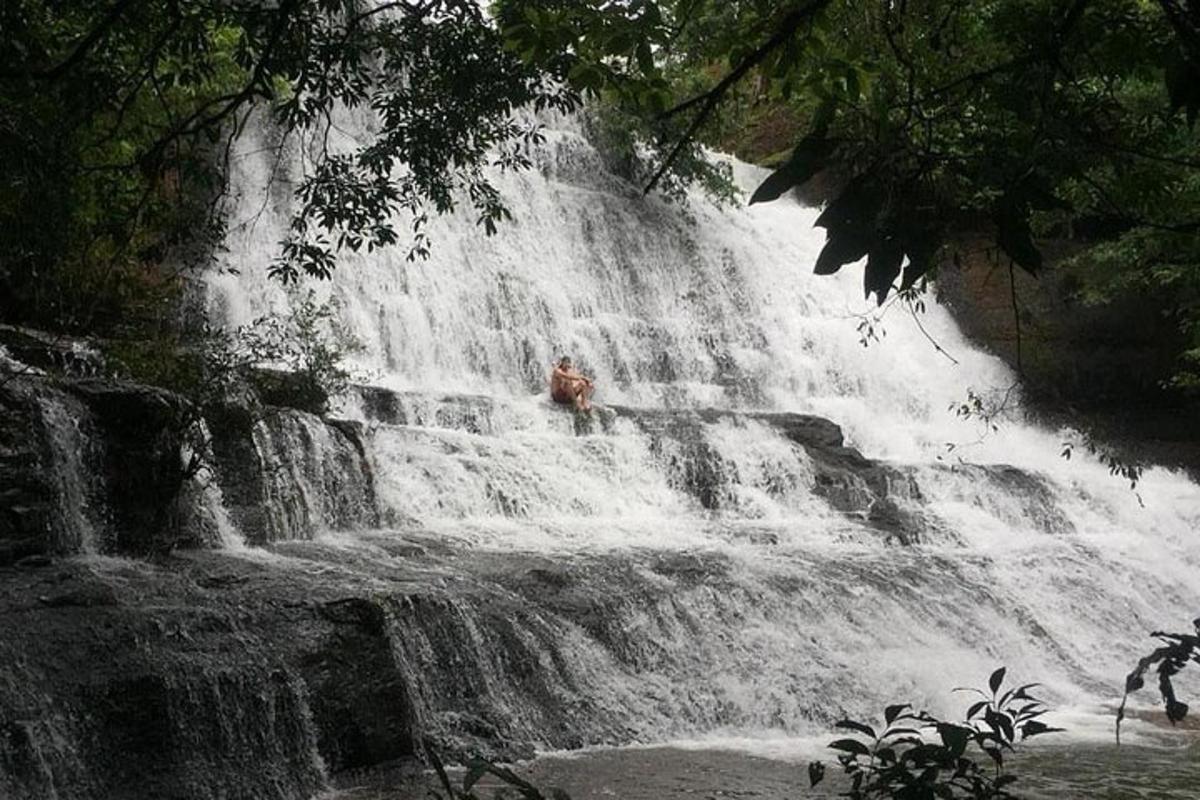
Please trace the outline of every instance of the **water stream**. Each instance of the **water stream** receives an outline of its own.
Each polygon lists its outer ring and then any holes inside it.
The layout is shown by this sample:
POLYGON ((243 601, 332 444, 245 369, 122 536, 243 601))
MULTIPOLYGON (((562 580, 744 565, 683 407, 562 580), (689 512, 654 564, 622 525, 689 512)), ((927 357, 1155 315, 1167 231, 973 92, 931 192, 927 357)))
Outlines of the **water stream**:
MULTIPOLYGON (((995 431, 949 411, 968 392, 1003 393, 1015 378, 999 360, 966 341, 947 312, 932 302, 918 321, 897 304, 876 324, 879 340, 861 344, 858 325, 868 312, 857 267, 825 279, 810 274, 824 235, 811 226, 817 212, 788 200, 752 208, 718 208, 696 194, 685 209, 647 198, 610 170, 573 120, 553 119, 533 171, 497 177, 516 219, 491 238, 464 212, 431 223, 432 257, 408 264, 400 251, 347 256, 331 281, 312 288, 337 302, 342 320, 365 347, 355 366, 386 394, 356 393, 338 413, 363 425, 374 495, 371 515, 338 508, 361 468, 316 420, 279 422, 254 433, 260 459, 283 481, 303 487, 301 507, 266 507, 276 539, 316 539, 346 563, 405 563, 425 570, 432 599, 389 605, 396 654, 412 676, 422 725, 456 746, 503 752, 740 736, 816 736, 844 714, 869 714, 898 698, 948 714, 961 704, 949 689, 979 683, 1000 663, 1021 679, 1041 681, 1053 706, 1098 713, 1114 697, 1148 630, 1185 623, 1200 606, 1200 486, 1164 469, 1149 469, 1135 492, 1092 458, 1059 456, 1064 434, 1010 418, 995 431), (877 480, 822 488, 827 469, 764 412, 820 415, 840 425, 849 444, 884 466, 877 480), (552 360, 565 352, 596 379, 602 412, 587 427, 547 401, 544 383, 552 360), (885 513, 904 519, 900 540, 871 522, 885 513)), ((268 181, 274 158, 264 132, 242 143, 227 260, 240 271, 210 278, 211 311, 231 327, 287 307, 288 295, 264 275, 289 215, 287 170, 268 181)), ((738 182, 752 188, 762 171, 736 163, 738 182)))

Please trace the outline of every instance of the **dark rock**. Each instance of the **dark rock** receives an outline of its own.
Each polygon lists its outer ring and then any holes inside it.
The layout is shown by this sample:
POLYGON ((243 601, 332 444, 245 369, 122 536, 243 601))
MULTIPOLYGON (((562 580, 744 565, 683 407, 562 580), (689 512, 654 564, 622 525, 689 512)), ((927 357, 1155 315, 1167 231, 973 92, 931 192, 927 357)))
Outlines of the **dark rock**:
POLYGON ((69 377, 82 377, 98 375, 104 370, 104 360, 90 343, 82 339, 52 334, 28 328, 0 324, 0 343, 12 358, 23 364, 69 377))
POLYGON ((41 379, 34 377, 0 379, 0 565, 10 564, 22 558, 48 553, 55 549, 56 506, 58 490, 53 481, 53 470, 45 428, 37 400, 41 379))
POLYGON ((826 418, 795 413, 759 413, 751 416, 775 426, 785 437, 802 446, 830 448, 841 448, 845 442, 841 427, 826 418))
POLYGON ((300 661, 300 670, 308 687, 314 722, 319 730, 318 745, 327 767, 334 772, 366 767, 412 755, 416 752, 416 721, 406 678, 393 652, 383 607, 366 599, 354 597, 329 601, 318 607, 320 616, 334 623, 334 627, 309 644, 300 661))
POLYGON ((196 416, 183 397, 157 388, 111 381, 85 380, 69 384, 66 389, 82 399, 92 413, 102 442, 101 470, 113 550, 136 554, 167 552, 179 545, 201 543, 186 537, 175 516, 177 500, 188 477, 182 456, 196 416))
POLYGON ((1181 354, 1194 344, 1180 332, 1176 319, 1161 312, 1174 301, 1148 294, 1129 294, 1099 305, 1079 302, 1079 282, 1074 270, 1060 266, 1081 247, 1079 243, 1060 240, 1040 241, 1049 263, 1037 277, 1019 270, 996 281, 997 271, 1005 269, 992 242, 977 236, 963 236, 955 249, 962 255, 939 269, 937 285, 938 300, 946 305, 966 334, 1013 366, 1021 375, 1022 403, 1030 414, 1049 428, 1068 427, 1085 430, 1124 460, 1182 468, 1200 481, 1200 397, 1176 385, 1172 379, 1180 366, 1181 354), (1013 313, 1014 303, 1021 309, 1019 320, 1013 313))
POLYGON ((258 396, 264 404, 295 409, 319 415, 325 413, 329 407, 329 395, 309 373, 257 368, 251 374, 251 383, 258 396))
POLYGON ((631 418, 655 439, 652 448, 664 459, 677 487, 695 496, 706 510, 719 510, 727 501, 728 485, 737 482, 736 466, 727 463, 706 443, 701 425, 752 420, 774 427, 785 438, 804 449, 812 462, 815 476, 814 492, 827 500, 834 508, 852 515, 906 545, 917 542, 923 525, 920 519, 903 511, 896 501, 919 500, 920 491, 911 475, 898 467, 866 458, 855 449, 844 446, 844 436, 839 426, 823 417, 785 412, 740 412, 717 409, 678 410, 640 409, 612 406, 606 410, 614 416, 631 418))
POLYGON ((58 594, 38 596, 38 601, 45 606, 53 608, 74 607, 113 606, 118 605, 118 598, 112 588, 102 584, 73 588, 58 594))
POLYGON ((110 578, 93 574, 86 565, 67 560, 54 592, 46 592, 42 573, 11 571, 0 583, 0 797, 27 800, 54 796, 62 800, 166 798, 170 800, 246 800, 311 797, 326 788, 326 776, 414 755, 416 714, 408 692, 412 679, 394 651, 395 630, 384 605, 366 594, 355 595, 283 569, 261 567, 198 550, 186 558, 176 558, 110 578), (221 577, 220 586, 189 578, 191 573, 221 577), (126 591, 139 602, 116 602, 126 591), (41 603, 28 604, 41 591, 41 603))
POLYGON ((881 497, 872 504, 868 513, 868 520, 879 529, 889 532, 900 544, 910 545, 919 543, 925 526, 920 516, 899 506, 895 500, 889 497, 881 497))
POLYGON ((249 542, 260 543, 288 539, 305 539, 323 528, 346 529, 379 525, 380 518, 375 495, 374 479, 361 424, 349 421, 330 421, 296 409, 267 406, 251 412, 234 406, 219 409, 210 421, 211 449, 216 465, 216 474, 230 518, 249 542))

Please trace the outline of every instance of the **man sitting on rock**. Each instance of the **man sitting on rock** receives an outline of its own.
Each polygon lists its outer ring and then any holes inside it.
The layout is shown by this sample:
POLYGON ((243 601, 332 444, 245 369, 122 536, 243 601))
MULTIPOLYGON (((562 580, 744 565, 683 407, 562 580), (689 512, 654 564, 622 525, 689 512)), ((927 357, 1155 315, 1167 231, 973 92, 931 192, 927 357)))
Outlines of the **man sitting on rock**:
POLYGON ((565 405, 572 405, 577 411, 588 412, 592 409, 590 398, 594 390, 594 385, 591 380, 574 369, 570 358, 564 355, 554 369, 550 378, 550 390, 552 399, 557 403, 565 405))

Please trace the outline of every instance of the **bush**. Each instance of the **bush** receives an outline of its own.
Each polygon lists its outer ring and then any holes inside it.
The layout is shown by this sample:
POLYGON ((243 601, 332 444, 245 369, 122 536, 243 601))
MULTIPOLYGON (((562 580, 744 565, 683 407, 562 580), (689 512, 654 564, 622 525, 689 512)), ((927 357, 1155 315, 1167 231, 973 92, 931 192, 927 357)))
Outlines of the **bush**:
POLYGON ((1127 676, 1122 700, 1117 712, 1116 727, 1116 741, 1120 743, 1120 725, 1124 718, 1128 695, 1144 687, 1144 675, 1154 664, 1159 678, 1159 689, 1163 699, 1167 718, 1173 725, 1183 720, 1189 709, 1187 704, 1179 701, 1175 693, 1172 678, 1190 662, 1200 663, 1200 617, 1192 621, 1196 634, 1173 634, 1156 631, 1150 635, 1164 642, 1164 646, 1158 648, 1140 660, 1134 670, 1127 676))
POLYGON ((351 375, 344 365, 345 358, 361 350, 362 346, 338 319, 340 307, 335 299, 325 303, 318 302, 314 291, 292 291, 291 296, 291 312, 288 316, 266 315, 236 330, 232 341, 234 358, 240 363, 270 367, 257 370, 248 377, 267 403, 297 407, 316 413, 327 412, 329 398, 346 392, 351 375))
MULTIPOLYGON (((846 719, 837 724, 857 736, 835 740, 828 747, 839 752, 837 761, 852 783, 845 796, 855 800, 933 800, 1011 798, 1007 788, 1018 779, 1004 771, 1005 752, 1013 752, 1015 743, 1056 730, 1039 721, 1048 709, 1028 691, 1037 684, 1027 684, 1001 693, 1006 670, 1000 667, 989 677, 988 690, 968 689, 983 698, 970 706, 963 722, 947 722, 923 711, 915 713, 908 704, 888 706, 884 712, 884 727, 879 733, 869 724, 846 719)), ((825 766, 818 761, 809 765, 810 784, 814 786, 824 778, 825 766)))

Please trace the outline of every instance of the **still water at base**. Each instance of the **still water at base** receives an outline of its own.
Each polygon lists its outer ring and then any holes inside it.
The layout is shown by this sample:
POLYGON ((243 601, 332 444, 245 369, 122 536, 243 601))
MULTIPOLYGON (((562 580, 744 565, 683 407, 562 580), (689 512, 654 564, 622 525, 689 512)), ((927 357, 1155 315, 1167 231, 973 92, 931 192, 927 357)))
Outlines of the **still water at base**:
MULTIPOLYGON (((555 786, 565 790, 573 800, 715 800, 727 798, 753 798, 757 800, 826 800, 839 796, 847 785, 832 774, 816 789, 809 788, 805 765, 794 760, 767 758, 736 750, 647 747, 591 751, 578 754, 545 756, 522 766, 516 771, 546 791, 555 786)), ((1174 747, 1117 746, 1110 744, 1078 744, 1038 747, 1014 757, 1008 770, 1020 777, 1013 789, 1016 796, 1030 800, 1182 800, 1200 797, 1200 741, 1174 747)), ((430 777, 382 778, 377 785, 349 788, 336 794, 332 800, 414 800, 427 797, 435 785, 430 777)), ((490 797, 498 784, 484 782, 479 796, 490 797)), ((461 780, 461 772, 451 776, 461 780)))

